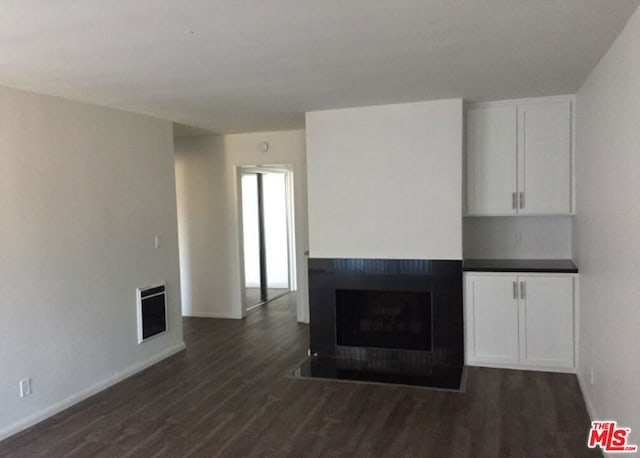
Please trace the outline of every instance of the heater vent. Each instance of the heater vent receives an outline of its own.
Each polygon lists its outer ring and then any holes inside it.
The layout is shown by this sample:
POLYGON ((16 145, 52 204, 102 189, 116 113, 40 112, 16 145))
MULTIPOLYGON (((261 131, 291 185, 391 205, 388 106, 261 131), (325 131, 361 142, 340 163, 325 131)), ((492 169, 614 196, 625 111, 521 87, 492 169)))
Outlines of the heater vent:
POLYGON ((137 288, 137 303, 138 325, 138 343, 141 343, 153 337, 166 332, 167 328, 166 291, 166 285, 164 283, 147 286, 142 288, 137 288))

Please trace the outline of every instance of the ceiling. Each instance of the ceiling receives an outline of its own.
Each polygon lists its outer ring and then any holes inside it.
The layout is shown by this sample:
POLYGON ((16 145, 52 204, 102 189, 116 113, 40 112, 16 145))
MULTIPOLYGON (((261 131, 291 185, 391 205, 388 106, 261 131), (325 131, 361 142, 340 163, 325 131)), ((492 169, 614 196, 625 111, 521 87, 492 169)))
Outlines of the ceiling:
POLYGON ((640 0, 187 0, 179 1, 137 0, 133 1, 101 0, 82 2, 75 0, 1 0, 0 5, 0 84, 156 116, 200 129, 183 128, 182 132, 201 133, 206 129, 222 133, 303 128, 305 111, 455 97, 480 100, 574 93, 618 35, 640 0))

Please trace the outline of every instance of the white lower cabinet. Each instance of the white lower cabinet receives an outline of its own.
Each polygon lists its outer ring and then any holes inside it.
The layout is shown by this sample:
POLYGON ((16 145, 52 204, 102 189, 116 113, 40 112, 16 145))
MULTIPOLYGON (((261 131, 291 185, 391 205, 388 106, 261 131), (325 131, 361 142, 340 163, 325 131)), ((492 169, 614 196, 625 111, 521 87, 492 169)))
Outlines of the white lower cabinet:
POLYGON ((468 365, 568 371, 575 368, 575 284, 578 276, 571 274, 514 274, 492 273, 465 273, 465 358, 468 365))

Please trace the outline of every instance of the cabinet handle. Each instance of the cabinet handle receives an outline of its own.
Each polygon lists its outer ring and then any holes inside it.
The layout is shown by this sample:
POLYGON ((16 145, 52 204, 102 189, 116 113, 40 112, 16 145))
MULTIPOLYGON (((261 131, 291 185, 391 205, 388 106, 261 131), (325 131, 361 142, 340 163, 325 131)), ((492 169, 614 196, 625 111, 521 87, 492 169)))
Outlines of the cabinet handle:
POLYGON ((525 299, 526 295, 526 289, 525 282, 520 282, 520 295, 521 299, 525 299))
POLYGON ((517 282, 515 281, 513 281, 513 298, 516 299, 518 298, 518 289, 517 282))
POLYGON ((517 194, 516 192, 512 192, 512 207, 513 209, 517 209, 517 194))
POLYGON ((520 192, 519 195, 519 208, 522 209, 525 207, 525 203, 524 192, 520 192))

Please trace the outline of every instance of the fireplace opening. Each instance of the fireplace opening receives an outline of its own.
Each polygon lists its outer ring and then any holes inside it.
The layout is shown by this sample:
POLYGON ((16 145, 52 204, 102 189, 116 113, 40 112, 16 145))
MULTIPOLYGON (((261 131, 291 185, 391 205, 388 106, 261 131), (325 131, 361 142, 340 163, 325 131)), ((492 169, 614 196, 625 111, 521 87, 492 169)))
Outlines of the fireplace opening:
POLYGON ((427 292, 354 290, 336 289, 336 343, 341 346, 367 347, 410 350, 432 351, 431 294, 427 292))

